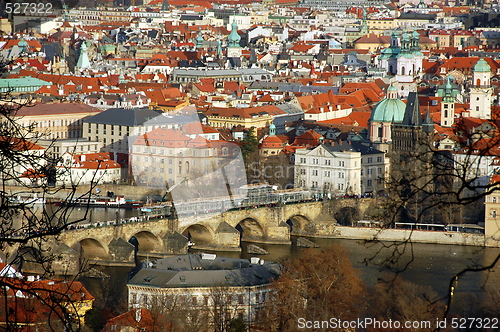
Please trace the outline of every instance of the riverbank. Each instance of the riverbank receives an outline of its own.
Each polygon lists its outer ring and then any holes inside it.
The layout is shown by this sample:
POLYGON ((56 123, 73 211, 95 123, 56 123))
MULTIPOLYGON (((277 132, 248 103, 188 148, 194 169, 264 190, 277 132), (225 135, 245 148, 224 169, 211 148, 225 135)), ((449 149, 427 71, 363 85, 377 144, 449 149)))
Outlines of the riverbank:
POLYGON ((411 230, 401 229, 385 229, 369 227, 336 226, 335 233, 331 238, 361 240, 375 240, 393 242, 410 241, 416 243, 439 244, 454 245, 477 246, 485 247, 485 234, 480 234, 444 231, 411 230))
MULTIPOLYGON (((92 189, 92 194, 99 194, 102 196, 106 196, 107 192, 112 192, 116 195, 120 195, 125 196, 126 199, 147 201, 148 200, 160 200, 165 193, 166 189, 119 184, 103 184, 91 188, 90 185, 82 185, 76 186, 74 191, 72 188, 56 188, 52 194, 48 195, 47 199, 64 199, 70 196, 74 192, 74 198, 84 195, 92 189)), ((17 193, 21 192, 26 194, 33 193, 40 193, 40 191, 35 188, 31 190, 27 187, 11 186, 6 188, 6 193, 17 193)))

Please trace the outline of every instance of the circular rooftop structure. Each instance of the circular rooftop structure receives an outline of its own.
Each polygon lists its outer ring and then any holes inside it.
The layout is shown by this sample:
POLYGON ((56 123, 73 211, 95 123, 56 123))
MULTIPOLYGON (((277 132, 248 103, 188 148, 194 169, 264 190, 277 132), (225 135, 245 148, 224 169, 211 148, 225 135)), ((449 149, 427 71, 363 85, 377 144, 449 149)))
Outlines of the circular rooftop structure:
MULTIPOLYGON (((385 98, 376 105, 372 111, 370 119, 371 122, 390 123, 401 123, 404 117, 406 106, 404 102, 399 99, 395 98, 396 99, 385 98)), ((387 90, 391 92, 397 88, 392 86, 387 90)))
POLYGON ((473 68, 473 71, 476 72, 491 72, 491 68, 489 64, 482 58, 480 58, 476 63, 473 68))

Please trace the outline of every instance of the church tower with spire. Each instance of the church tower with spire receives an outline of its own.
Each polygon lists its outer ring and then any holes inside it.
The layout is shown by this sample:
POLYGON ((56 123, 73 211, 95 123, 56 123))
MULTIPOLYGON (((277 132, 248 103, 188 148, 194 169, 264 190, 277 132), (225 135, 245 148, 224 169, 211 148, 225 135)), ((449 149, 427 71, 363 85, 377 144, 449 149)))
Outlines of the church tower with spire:
POLYGON ((76 69, 82 70, 86 68, 90 68, 91 67, 87 52, 87 47, 86 42, 84 39, 81 43, 80 50, 80 54, 76 65, 75 68, 76 69))
POLYGON ((367 22, 367 14, 365 8, 363 8, 362 11, 362 20, 360 30, 360 35, 363 36, 368 35, 369 33, 369 28, 367 22))
POLYGON ((491 119, 491 109, 493 89, 490 82, 491 74, 491 66, 481 57, 474 66, 473 69, 473 81, 470 90, 470 116, 485 119, 491 119))
POLYGON ((236 17, 233 17, 232 27, 231 32, 228 37, 227 40, 227 58, 232 58, 240 60, 242 52, 242 47, 241 49, 240 42, 241 38, 238 33, 237 30, 238 30, 238 26, 236 21, 236 17))
POLYGON ((195 40, 196 51, 197 50, 199 51, 203 49, 204 45, 204 40, 202 36, 201 29, 201 27, 198 31, 197 36, 195 40))
POLYGON ((452 94, 451 78, 448 76, 444 91, 444 95, 441 104, 441 120, 440 124, 444 127, 451 127, 454 123, 455 99, 452 94))

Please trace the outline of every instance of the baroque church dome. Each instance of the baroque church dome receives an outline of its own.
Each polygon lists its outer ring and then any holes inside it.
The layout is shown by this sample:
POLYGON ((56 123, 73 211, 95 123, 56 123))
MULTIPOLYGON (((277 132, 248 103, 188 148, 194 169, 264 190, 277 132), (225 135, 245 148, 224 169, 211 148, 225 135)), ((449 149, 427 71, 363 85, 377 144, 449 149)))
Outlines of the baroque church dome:
POLYGON ((377 104, 372 111, 370 119, 371 122, 390 123, 402 123, 404 117, 406 106, 404 102, 397 98, 397 89, 393 86, 388 87, 388 96, 377 104))

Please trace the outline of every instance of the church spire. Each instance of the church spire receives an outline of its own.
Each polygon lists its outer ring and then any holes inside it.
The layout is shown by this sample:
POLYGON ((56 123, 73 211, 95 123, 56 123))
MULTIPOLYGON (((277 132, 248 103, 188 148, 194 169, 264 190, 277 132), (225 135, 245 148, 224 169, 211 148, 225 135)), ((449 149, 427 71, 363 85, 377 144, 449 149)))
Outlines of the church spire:
POLYGON ((76 67, 77 68, 81 69, 90 68, 90 63, 87 52, 87 47, 86 42, 87 41, 83 40, 80 47, 80 53, 76 67))
POLYGON ((240 42, 241 38, 238 33, 237 30, 238 30, 238 26, 236 22, 236 18, 234 15, 233 19, 231 32, 228 37, 228 47, 240 47, 240 42))
POLYGON ((363 6, 362 11, 362 21, 360 30, 360 34, 363 35, 368 35, 369 33, 369 28, 367 22, 367 14, 365 9, 363 6))
POLYGON ((422 120, 419 103, 418 96, 416 92, 410 92, 408 96, 405 112, 403 120, 402 125, 407 126, 417 127, 422 125, 422 120))
POLYGON ((169 11, 170 7, 168 1, 169 0, 163 0, 162 7, 161 6, 161 11, 169 11))
POLYGON ((203 48, 203 44, 204 40, 202 36, 201 30, 201 26, 198 30, 198 33, 196 39, 196 49, 201 50, 203 48))

